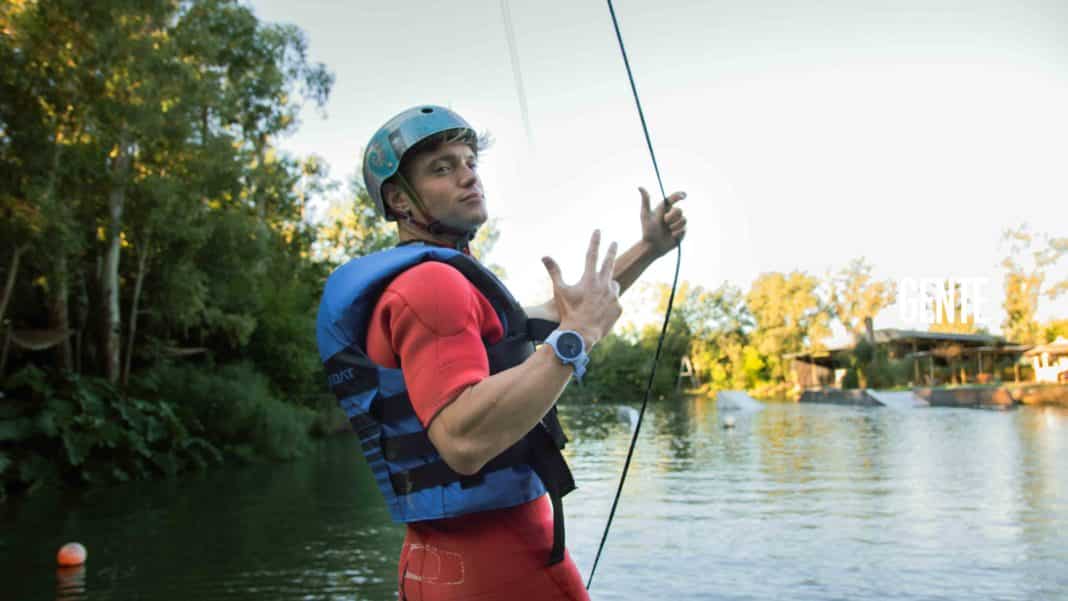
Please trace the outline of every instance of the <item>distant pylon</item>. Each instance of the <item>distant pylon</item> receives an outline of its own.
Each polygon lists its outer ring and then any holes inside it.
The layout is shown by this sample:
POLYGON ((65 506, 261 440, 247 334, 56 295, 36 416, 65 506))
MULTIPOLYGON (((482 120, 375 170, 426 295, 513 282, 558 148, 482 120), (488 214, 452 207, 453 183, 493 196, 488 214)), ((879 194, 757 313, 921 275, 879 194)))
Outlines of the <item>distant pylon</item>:
POLYGON ((680 361, 680 367, 676 383, 676 391, 681 390, 682 382, 684 378, 688 380, 690 388, 696 388, 700 386, 700 383, 693 369, 692 364, 688 356, 683 356, 680 361))

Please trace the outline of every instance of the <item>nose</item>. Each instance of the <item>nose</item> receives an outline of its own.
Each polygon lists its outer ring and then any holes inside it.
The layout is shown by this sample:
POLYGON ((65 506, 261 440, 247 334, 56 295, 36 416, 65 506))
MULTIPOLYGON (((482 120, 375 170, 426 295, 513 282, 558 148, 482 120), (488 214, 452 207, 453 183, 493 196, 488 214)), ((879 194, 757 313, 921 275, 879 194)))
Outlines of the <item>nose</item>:
POLYGON ((458 172, 460 179, 460 185, 466 187, 474 185, 478 180, 478 175, 474 168, 467 165, 463 165, 458 172))

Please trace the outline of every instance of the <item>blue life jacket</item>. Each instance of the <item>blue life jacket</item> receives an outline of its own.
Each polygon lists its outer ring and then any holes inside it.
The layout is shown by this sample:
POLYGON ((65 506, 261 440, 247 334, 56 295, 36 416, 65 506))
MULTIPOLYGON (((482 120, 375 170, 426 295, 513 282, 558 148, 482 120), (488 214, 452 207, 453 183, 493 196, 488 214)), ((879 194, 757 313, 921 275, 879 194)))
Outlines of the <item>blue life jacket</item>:
POLYGON ((563 515, 559 498, 575 488, 573 478, 560 451, 566 441, 553 407, 542 421, 517 443, 486 464, 476 475, 462 476, 448 467, 431 443, 410 402, 401 370, 376 365, 365 352, 368 323, 379 297, 391 281, 406 270, 427 260, 440 261, 458 269, 488 300, 498 315, 505 333, 499 342, 486 346, 491 375, 520 364, 534 351, 534 340, 541 340, 557 324, 530 319, 496 276, 471 257, 451 249, 413 243, 354 259, 337 269, 327 280, 317 319, 318 346, 331 387, 360 440, 361 446, 394 521, 409 522, 438 519, 522 504, 549 492, 554 511, 554 546, 550 564, 563 559, 563 515))

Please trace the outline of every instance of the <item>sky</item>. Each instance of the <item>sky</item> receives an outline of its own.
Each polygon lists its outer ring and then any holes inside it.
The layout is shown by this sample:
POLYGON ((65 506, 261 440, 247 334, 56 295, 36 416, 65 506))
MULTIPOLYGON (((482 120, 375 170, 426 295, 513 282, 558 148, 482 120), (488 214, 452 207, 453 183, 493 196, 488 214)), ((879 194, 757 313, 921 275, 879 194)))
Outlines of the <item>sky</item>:
MULTIPOLYGON (((745 290, 763 272, 801 270, 821 277, 860 256, 873 265, 876 278, 902 282, 970 278, 980 282, 981 324, 998 333, 1002 319, 1002 231, 1026 223, 1035 233, 1068 236, 1068 3, 1061 0, 825 0, 817 3, 782 0, 631 1, 614 3, 667 193, 684 189, 688 223, 680 279, 712 289, 727 281, 745 290)), ((512 291, 525 303, 546 299, 551 287, 539 257, 551 255, 561 264, 565 280, 578 278, 589 235, 595 227, 625 248, 640 238, 638 185, 655 192, 657 186, 606 3, 590 0, 524 2, 495 0, 361 2, 255 0, 251 5, 261 20, 295 24, 307 34, 310 60, 324 62, 337 78, 326 110, 305 109, 300 130, 278 144, 295 155, 321 155, 339 181, 356 173, 367 139, 391 116, 418 103, 449 106, 496 141, 479 163, 491 212, 502 234, 490 260, 505 266, 512 291), (505 26, 504 9, 510 14, 530 125, 527 136, 505 26)), ((891 306, 875 318, 875 327, 927 328, 907 311, 891 306)), ((670 282, 675 261, 669 255, 645 273, 644 282, 670 282)), ((1041 301, 1040 318, 1068 318, 1068 298, 1041 301)), ((624 313, 640 323, 649 309, 631 294, 624 313)), ((1068 278, 1068 258, 1050 276, 1068 278)))

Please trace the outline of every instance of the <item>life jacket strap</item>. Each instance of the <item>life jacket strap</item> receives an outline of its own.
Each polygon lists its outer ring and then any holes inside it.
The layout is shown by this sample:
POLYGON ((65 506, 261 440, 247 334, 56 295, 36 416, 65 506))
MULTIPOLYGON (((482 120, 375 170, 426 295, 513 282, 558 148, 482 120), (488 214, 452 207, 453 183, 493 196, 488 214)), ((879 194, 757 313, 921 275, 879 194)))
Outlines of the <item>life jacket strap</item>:
POLYGON ((381 423, 398 423, 408 418, 414 417, 416 415, 407 393, 405 392, 387 397, 379 397, 372 401, 370 408, 370 413, 381 423))
POLYGON ((528 318, 526 323, 527 337, 536 343, 540 343, 544 341, 552 331, 559 327, 559 323, 539 318, 528 318))
MULTIPOLYGON (((558 449, 562 446, 559 441, 563 438, 562 429, 550 427, 544 421, 525 438, 530 441, 531 446, 539 445, 541 450, 532 448, 529 463, 541 480, 549 495, 553 510, 553 544, 547 564, 551 566, 561 562, 564 558, 566 546, 565 522, 561 498, 575 489, 574 480, 564 458, 558 449), (559 430, 559 436, 553 430, 559 430)), ((547 421, 556 422, 556 417, 554 412, 547 421)))
POLYGON ((521 363, 534 352, 534 345, 524 332, 519 334, 504 337, 496 343, 486 347, 488 361, 490 373, 498 373, 503 370, 521 363))
MULTIPOLYGON (((411 433, 397 435, 380 439, 380 450, 385 459, 392 462, 401 461, 422 456, 434 455, 438 453, 425 430, 411 433)), ((566 445, 567 439, 559 423, 554 405, 535 429, 540 431, 551 440, 553 448, 544 450, 558 454, 566 445)), ((501 465, 497 460, 504 456, 517 458, 516 463, 524 463, 526 458, 523 453, 530 451, 533 445, 527 439, 535 433, 531 432, 515 445, 487 464, 487 466, 501 465)), ((358 424, 372 429, 378 425, 368 415, 361 415, 350 420, 354 427, 358 424)), ((443 476, 436 476, 436 480, 443 476)), ((420 476, 415 476, 418 481, 420 476)))
POLYGON ((420 431, 413 433, 394 436, 381 440, 381 449, 384 456, 387 460, 393 462, 417 457, 438 454, 425 431, 420 431))
POLYGON ((562 497, 552 489, 548 491, 552 507, 553 517, 553 546, 551 550, 547 566, 553 566, 563 561, 566 547, 565 519, 562 504, 562 497))
POLYGON ((443 486, 460 481, 462 486, 469 487, 480 483, 486 474, 517 465, 528 463, 529 448, 526 439, 522 440, 487 463, 476 475, 464 476, 454 471, 443 461, 437 461, 419 466, 406 471, 391 474, 390 479, 395 493, 399 496, 413 493, 428 488, 443 486))

